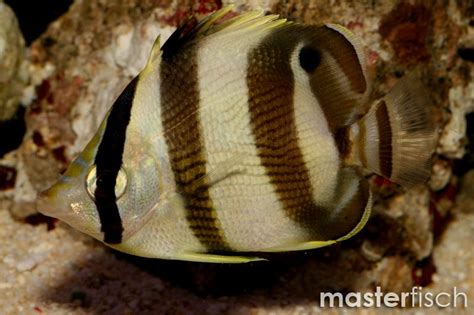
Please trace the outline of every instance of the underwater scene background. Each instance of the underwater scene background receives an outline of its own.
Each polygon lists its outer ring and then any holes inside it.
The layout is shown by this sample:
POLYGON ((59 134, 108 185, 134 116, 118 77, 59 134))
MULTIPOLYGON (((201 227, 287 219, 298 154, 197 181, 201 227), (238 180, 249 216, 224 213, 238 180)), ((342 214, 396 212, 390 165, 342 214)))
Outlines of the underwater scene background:
POLYGON ((473 1, 436 0, 428 1, 246 0, 229 1, 211 0, 113 0, 35 1, 0 1, 0 314, 292 314, 399 314, 414 313, 437 314, 441 308, 320 308, 320 292, 371 292, 378 286, 385 292, 409 292, 418 285, 425 292, 451 292, 454 287, 467 294, 468 308, 447 309, 455 313, 472 313, 474 300, 474 101, 474 7, 473 1), (267 255, 268 261, 238 265, 210 264, 146 259, 118 253, 62 223, 37 213, 35 204, 38 193, 49 187, 94 134, 110 105, 127 84, 143 68, 156 35, 161 34, 161 43, 191 14, 201 18, 228 3, 235 3, 235 12, 243 12, 257 7, 297 22, 309 24, 332 22, 342 24, 360 38, 368 55, 368 66, 375 74, 373 98, 381 97, 405 74, 417 72, 429 90, 440 132, 430 180, 425 184, 406 190, 378 176, 370 177, 374 198, 373 213, 364 230, 348 241, 326 248, 309 251, 267 255))

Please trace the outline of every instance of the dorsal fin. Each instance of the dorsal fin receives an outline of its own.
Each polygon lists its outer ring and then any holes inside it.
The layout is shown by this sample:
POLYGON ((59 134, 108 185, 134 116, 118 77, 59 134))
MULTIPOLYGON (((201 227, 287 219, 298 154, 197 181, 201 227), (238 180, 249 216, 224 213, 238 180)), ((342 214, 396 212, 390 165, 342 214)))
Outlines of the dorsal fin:
POLYGON ((218 20, 224 16, 233 9, 233 5, 228 5, 213 13, 208 16, 198 23, 197 19, 193 16, 188 17, 183 24, 181 24, 165 43, 162 48, 164 58, 165 57, 170 56, 176 51, 181 48, 183 44, 189 41, 195 37, 199 34, 207 30, 218 20))
POLYGON ((270 27, 276 27, 285 23, 287 19, 279 19, 279 15, 272 15, 264 16, 264 10, 259 10, 251 11, 241 15, 232 18, 222 23, 216 23, 231 11, 235 5, 228 5, 215 12, 198 22, 196 18, 192 16, 187 19, 170 37, 165 43, 161 49, 163 53, 163 57, 168 57, 172 55, 181 48, 184 44, 194 40, 202 36, 207 36, 218 33, 227 33, 239 30, 249 30, 258 27, 262 29, 270 27))
POLYGON ((175 30, 165 43, 161 49, 163 53, 163 57, 167 57, 171 56, 180 48, 181 48, 184 43, 189 40, 189 39, 193 33, 193 31, 197 24, 197 19, 193 16, 191 16, 186 19, 186 21, 175 30))
POLYGON ((153 44, 150 55, 148 59, 146 67, 148 67, 160 57, 162 52, 160 46, 160 39, 161 35, 158 35, 153 44))

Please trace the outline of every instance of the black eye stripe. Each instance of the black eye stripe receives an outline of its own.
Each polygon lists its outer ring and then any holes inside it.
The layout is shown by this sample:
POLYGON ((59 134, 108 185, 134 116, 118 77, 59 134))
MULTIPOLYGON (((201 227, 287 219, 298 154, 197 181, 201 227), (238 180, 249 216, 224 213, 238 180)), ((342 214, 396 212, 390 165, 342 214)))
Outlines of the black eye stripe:
POLYGON ((136 76, 129 84, 117 99, 113 105, 108 118, 106 127, 95 157, 96 171, 96 188, 94 192, 94 201, 99 214, 101 226, 101 231, 104 232, 104 242, 111 244, 116 244, 121 243, 122 239, 123 229, 122 222, 117 204, 117 199, 115 193, 116 180, 122 165, 122 159, 126 137, 126 132, 130 119, 133 100, 138 80, 136 76))
POLYGON ((320 65, 321 61, 321 52, 318 50, 308 46, 302 47, 299 53, 299 61, 301 66, 306 72, 310 73, 312 72, 320 65))

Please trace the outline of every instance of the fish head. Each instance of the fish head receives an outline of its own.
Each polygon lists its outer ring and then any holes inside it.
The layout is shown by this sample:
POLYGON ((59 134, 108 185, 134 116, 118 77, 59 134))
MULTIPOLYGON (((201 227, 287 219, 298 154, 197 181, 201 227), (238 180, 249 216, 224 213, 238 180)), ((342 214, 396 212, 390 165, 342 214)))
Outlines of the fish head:
POLYGON ((107 117, 94 137, 54 185, 39 196, 37 206, 38 210, 45 215, 57 218, 78 230, 108 244, 124 243, 144 225, 148 222, 150 217, 158 211, 168 195, 169 187, 173 186, 171 171, 167 171, 165 158, 159 158, 148 136, 144 135, 142 131, 132 123, 127 127, 127 135, 117 165, 117 157, 113 155, 113 148, 109 146, 106 151, 100 148, 102 143, 109 140, 103 135, 107 125, 107 117))
POLYGON ((90 185, 90 174, 94 172, 95 166, 94 158, 106 124, 103 122, 99 130, 83 151, 72 161, 66 170, 55 183, 51 187, 40 194, 37 200, 37 207, 38 211, 45 215, 56 218, 62 221, 84 233, 92 236, 97 239, 101 239, 101 225, 98 211, 97 211, 90 185))

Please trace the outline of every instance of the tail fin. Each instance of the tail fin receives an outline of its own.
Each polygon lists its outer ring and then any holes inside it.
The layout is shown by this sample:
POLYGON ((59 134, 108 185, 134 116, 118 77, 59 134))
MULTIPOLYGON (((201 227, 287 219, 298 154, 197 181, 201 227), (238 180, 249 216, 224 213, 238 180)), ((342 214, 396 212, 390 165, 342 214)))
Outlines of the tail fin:
POLYGON ((433 122, 433 114, 429 108, 428 99, 424 92, 424 88, 415 78, 411 77, 399 82, 387 95, 377 102, 363 118, 351 126, 350 133, 353 144, 353 151, 352 158, 355 162, 376 173, 404 186, 410 186, 424 181, 429 177, 431 168, 431 156, 434 151, 436 143, 436 129, 433 122))

